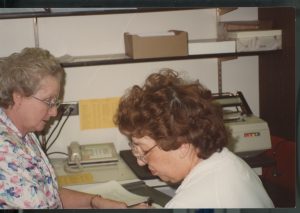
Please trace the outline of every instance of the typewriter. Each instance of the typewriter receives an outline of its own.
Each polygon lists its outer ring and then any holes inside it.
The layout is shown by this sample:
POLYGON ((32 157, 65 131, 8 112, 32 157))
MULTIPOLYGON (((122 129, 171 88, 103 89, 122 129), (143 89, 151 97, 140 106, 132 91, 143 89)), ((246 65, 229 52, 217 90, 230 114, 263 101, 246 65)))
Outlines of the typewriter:
POLYGON ((228 148, 232 151, 239 155, 243 157, 252 157, 266 150, 271 148, 271 140, 269 128, 267 122, 256 116, 252 112, 242 92, 238 91, 236 94, 230 93, 219 93, 213 94, 214 102, 222 106, 223 112, 223 117, 225 125, 230 130, 231 134, 230 140, 228 148))

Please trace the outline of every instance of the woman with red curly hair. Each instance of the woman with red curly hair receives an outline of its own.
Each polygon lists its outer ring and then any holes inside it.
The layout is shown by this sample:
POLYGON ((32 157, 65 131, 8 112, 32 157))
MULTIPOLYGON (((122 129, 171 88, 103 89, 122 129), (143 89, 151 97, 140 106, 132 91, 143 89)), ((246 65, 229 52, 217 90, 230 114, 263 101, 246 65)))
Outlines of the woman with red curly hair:
POLYGON ((121 99, 115 119, 121 133, 128 137, 133 154, 137 159, 137 163, 141 166, 147 165, 150 171, 164 181, 174 183, 181 183, 174 197, 166 204, 166 208, 267 208, 274 207, 259 178, 251 168, 240 158, 227 149, 229 134, 224 125, 221 107, 213 103, 212 93, 197 81, 189 82, 182 79, 177 72, 170 69, 164 69, 159 72, 152 74, 146 79, 145 84, 141 87, 137 85, 133 86, 121 99))

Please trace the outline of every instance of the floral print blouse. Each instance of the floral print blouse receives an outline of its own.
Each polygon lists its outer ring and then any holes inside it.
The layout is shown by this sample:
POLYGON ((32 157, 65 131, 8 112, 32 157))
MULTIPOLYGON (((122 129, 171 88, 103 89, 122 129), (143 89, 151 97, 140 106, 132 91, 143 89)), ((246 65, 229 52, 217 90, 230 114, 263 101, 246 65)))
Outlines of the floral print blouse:
POLYGON ((23 137, 15 126, 0 107, 0 208, 11 209, 19 209, 62 208, 62 204, 58 192, 58 187, 54 171, 48 159, 40 147, 38 140, 34 133, 29 133, 23 137))

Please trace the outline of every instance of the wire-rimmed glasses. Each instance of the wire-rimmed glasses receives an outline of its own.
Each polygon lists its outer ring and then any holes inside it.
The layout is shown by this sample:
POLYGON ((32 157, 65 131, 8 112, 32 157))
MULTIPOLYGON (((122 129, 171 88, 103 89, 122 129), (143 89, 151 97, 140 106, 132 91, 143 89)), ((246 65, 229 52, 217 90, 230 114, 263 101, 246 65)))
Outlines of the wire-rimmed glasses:
POLYGON ((149 153, 156 147, 159 145, 157 144, 155 145, 150 148, 146 151, 143 151, 140 147, 136 145, 131 141, 128 143, 131 149, 134 156, 139 160, 145 163, 147 163, 147 159, 146 158, 149 153))
POLYGON ((50 101, 46 100, 43 100, 34 96, 30 96, 37 100, 47 105, 49 109, 53 108, 54 107, 58 108, 61 104, 61 100, 56 99, 48 100, 50 101))

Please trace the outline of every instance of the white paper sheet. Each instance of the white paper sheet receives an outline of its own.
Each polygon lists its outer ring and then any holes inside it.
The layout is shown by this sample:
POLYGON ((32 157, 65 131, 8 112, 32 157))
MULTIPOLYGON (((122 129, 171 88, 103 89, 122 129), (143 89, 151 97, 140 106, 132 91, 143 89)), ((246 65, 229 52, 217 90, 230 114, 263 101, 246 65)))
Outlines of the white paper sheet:
POLYGON ((71 189, 73 190, 94 194, 98 194, 105 198, 106 198, 118 201, 124 202, 129 206, 148 201, 148 197, 138 195, 130 192, 124 188, 121 184, 116 181, 113 180, 105 183, 91 184, 82 185, 66 186, 65 188, 71 189))

